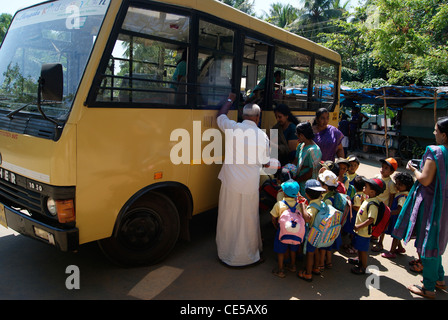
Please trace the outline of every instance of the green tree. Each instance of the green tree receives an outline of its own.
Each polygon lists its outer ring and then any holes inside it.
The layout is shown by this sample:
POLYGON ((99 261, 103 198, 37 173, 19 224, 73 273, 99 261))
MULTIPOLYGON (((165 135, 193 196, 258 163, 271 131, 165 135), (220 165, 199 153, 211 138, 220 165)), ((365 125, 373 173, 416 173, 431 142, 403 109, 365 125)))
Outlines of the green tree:
POLYGON ((272 3, 268 14, 265 12, 264 19, 269 22, 281 28, 284 28, 293 22, 298 18, 300 10, 296 8, 289 4, 285 5, 281 3, 272 3))
POLYGON ((2 43, 12 19, 12 17, 10 14, 4 13, 0 15, 0 43, 2 43))
POLYGON ((446 0, 377 0, 373 3, 377 6, 379 13, 378 26, 368 32, 368 43, 372 49, 372 56, 383 66, 388 69, 389 81, 394 84, 406 85, 411 84, 425 84, 425 79, 438 75, 442 75, 448 73, 448 44, 447 40, 448 22, 448 11, 446 0))
POLYGON ((344 12, 340 5, 340 1, 336 0, 301 0, 303 7, 301 14, 290 26, 291 31, 314 41, 318 41, 317 35, 324 31, 325 32, 331 32, 334 30, 334 26, 327 23, 333 19, 338 19, 342 18, 344 12))
POLYGON ((255 15, 255 11, 254 2, 256 0, 218 0, 237 9, 250 15, 255 15))

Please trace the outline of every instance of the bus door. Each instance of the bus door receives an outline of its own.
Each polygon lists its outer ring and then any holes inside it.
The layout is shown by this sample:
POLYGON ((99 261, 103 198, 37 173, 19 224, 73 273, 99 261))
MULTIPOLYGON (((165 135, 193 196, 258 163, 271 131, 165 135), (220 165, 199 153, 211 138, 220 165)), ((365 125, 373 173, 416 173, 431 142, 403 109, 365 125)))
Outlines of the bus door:
MULTIPOLYGON (((194 213, 202 212, 216 207, 218 200, 220 183, 218 176, 224 157, 224 134, 217 126, 216 117, 219 109, 227 100, 229 93, 236 92, 232 82, 235 78, 233 74, 234 67, 235 35, 234 30, 200 18, 198 34, 196 83, 197 87, 196 101, 193 111, 193 133, 194 139, 189 184, 195 205, 194 213)), ((230 110, 228 117, 237 121, 237 111, 230 110)))
POLYGON ((275 118, 272 112, 265 112, 272 109, 268 107, 272 100, 272 95, 269 94, 273 88, 274 79, 273 70, 270 66, 271 65, 270 61, 274 46, 254 38, 246 37, 244 43, 244 50, 242 63, 243 67, 242 71, 241 90, 245 99, 245 103, 256 103, 263 109, 260 127, 263 129, 270 129, 275 123, 275 118))

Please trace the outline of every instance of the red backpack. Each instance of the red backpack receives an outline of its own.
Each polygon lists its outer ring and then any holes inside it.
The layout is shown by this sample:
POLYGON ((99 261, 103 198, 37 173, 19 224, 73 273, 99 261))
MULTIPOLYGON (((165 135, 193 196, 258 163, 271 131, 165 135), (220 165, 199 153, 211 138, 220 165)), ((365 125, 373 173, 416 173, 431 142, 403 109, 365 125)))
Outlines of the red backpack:
POLYGON ((370 225, 369 226, 369 234, 374 237, 378 237, 387 229, 391 215, 390 208, 383 203, 384 202, 377 203, 373 201, 372 201, 368 203, 367 208, 367 213, 369 210, 370 205, 374 205, 379 208, 378 209, 378 213, 377 217, 376 222, 370 225))

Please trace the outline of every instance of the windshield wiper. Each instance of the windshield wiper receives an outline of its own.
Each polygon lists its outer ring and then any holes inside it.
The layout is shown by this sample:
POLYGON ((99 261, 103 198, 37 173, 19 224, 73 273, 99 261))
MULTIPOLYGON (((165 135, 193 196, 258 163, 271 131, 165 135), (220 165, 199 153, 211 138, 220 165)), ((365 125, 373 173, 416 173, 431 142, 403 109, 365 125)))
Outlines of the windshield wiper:
POLYGON ((8 113, 6 116, 7 117, 12 120, 15 114, 16 114, 27 107, 33 104, 34 103, 31 103, 27 104, 19 108, 8 113))

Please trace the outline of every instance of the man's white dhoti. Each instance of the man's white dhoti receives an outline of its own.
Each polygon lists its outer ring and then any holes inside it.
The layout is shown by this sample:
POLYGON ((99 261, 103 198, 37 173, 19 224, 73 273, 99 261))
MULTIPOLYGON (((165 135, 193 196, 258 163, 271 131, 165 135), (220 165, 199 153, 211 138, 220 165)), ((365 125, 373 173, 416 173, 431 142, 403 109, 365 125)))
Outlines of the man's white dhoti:
POLYGON ((260 260, 260 253, 262 250, 262 243, 259 219, 259 211, 258 207, 259 201, 259 192, 251 194, 243 194, 235 192, 223 185, 220 190, 216 240, 218 255, 223 262, 231 266, 242 266, 252 264, 260 260))
POLYGON ((218 256, 223 262, 231 266, 242 266, 252 264, 259 260, 262 246, 259 218, 259 190, 260 172, 263 163, 268 162, 269 140, 266 134, 258 128, 255 122, 248 120, 238 123, 229 119, 226 115, 222 115, 217 118, 219 128, 226 133, 225 161, 218 177, 222 182, 219 199, 218 217, 216 237, 218 256), (244 160, 240 163, 238 159, 244 160))

